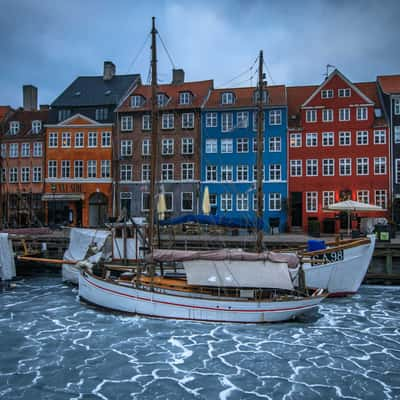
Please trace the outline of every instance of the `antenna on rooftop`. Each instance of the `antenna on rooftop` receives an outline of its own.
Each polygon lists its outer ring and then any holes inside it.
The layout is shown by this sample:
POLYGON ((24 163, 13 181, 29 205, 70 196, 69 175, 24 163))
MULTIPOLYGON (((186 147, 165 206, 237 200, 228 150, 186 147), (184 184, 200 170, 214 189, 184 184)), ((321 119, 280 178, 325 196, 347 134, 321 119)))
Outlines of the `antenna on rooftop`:
POLYGON ((327 64, 326 67, 325 79, 327 79, 329 75, 329 70, 330 68, 333 69, 335 68, 335 66, 330 64, 327 64))

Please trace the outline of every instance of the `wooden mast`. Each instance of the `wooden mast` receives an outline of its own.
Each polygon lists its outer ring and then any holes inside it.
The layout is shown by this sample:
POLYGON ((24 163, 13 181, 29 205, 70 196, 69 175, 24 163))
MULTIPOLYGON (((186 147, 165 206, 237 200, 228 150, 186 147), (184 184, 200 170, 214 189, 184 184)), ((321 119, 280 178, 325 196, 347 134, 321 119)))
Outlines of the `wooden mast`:
POLYGON ((258 95, 257 114, 258 118, 257 131, 257 161, 256 163, 257 171, 257 233, 256 248, 257 252, 262 252, 263 248, 263 229, 262 225, 263 217, 263 130, 264 124, 263 101, 263 77, 264 79, 263 70, 263 51, 260 49, 259 64, 258 95))
POLYGON ((158 114, 157 91, 157 70, 156 47, 156 37, 157 31, 155 27, 155 17, 152 17, 152 26, 151 35, 152 39, 151 46, 152 55, 151 66, 152 75, 151 84, 151 91, 152 95, 151 110, 152 133, 151 138, 151 160, 150 183, 149 206, 149 241, 150 251, 153 251, 154 241, 154 230, 155 208, 156 204, 155 200, 156 190, 157 166, 158 154, 158 114))

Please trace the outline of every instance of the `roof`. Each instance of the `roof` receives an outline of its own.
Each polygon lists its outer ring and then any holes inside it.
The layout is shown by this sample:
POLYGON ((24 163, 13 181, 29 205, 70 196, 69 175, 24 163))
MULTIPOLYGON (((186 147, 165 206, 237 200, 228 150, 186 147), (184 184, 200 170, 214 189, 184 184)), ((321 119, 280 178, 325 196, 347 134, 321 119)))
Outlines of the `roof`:
POLYGON ((105 105, 116 105, 134 83, 138 80, 140 80, 140 75, 136 74, 131 74, 129 75, 114 75, 112 79, 108 80, 103 80, 103 76, 96 76, 78 77, 65 89, 63 93, 56 98, 51 105, 53 107, 75 107, 105 105))
POLYGON ((9 106, 0 106, 0 121, 2 121, 13 109, 9 106))
MULTIPOLYGON (((32 121, 38 120, 42 121, 42 131, 38 134, 44 133, 44 124, 47 122, 49 114, 49 110, 26 111, 22 108, 19 108, 11 115, 8 121, 20 121, 20 130, 17 135, 9 136, 14 138, 17 137, 31 135, 32 125, 32 121)), ((6 133, 8 130, 8 125, 6 128, 6 133)), ((39 135, 35 134, 33 135, 35 136, 39 135)))
POLYGON ((378 82, 381 87, 383 92, 387 94, 400 94, 400 75, 383 75, 377 77, 378 82))
MULTIPOLYGON (((244 87, 242 88, 232 88, 216 89, 212 91, 205 105, 205 108, 228 108, 251 107, 257 106, 254 100, 254 94, 256 90, 256 87, 244 87), (221 95, 226 92, 234 92, 235 100, 234 104, 221 104, 221 95)), ((267 86, 266 89, 269 95, 269 101, 268 105, 279 106, 285 106, 287 103, 285 85, 277 85, 275 86, 267 86)))
MULTIPOLYGON (((163 110, 174 109, 187 109, 200 108, 203 104, 210 91, 213 87, 213 80, 206 80, 204 81, 185 82, 181 84, 170 84, 158 85, 157 93, 163 93, 168 96, 169 100, 165 106, 161 107, 163 110), (189 92, 193 95, 191 104, 179 104, 179 92, 189 92)), ((122 102, 122 103, 117 109, 118 112, 136 111, 147 111, 151 109, 151 105, 150 101, 151 97, 151 85, 137 85, 122 102), (130 105, 130 97, 133 95, 140 95, 144 97, 145 101, 142 107, 132 108, 130 105)))

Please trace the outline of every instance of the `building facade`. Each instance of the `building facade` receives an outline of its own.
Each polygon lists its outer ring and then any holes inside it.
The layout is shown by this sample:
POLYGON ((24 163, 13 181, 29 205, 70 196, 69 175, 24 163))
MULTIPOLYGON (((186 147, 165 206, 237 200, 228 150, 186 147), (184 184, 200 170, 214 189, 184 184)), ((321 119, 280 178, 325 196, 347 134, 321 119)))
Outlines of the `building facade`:
POLYGON ((347 215, 332 212, 325 209, 331 204, 342 200, 351 199, 380 206, 386 211, 357 216, 380 217, 388 217, 390 206, 390 159, 388 126, 383 116, 375 82, 353 84, 337 70, 334 70, 320 86, 288 87, 289 118, 288 140, 289 164, 289 222, 292 229, 301 228, 305 230, 317 221, 322 231, 327 233, 336 232, 341 228, 347 228, 347 215))
MULTIPOLYGON (((257 174, 256 165, 257 143, 257 91, 255 87, 245 88, 223 89, 213 90, 204 107, 202 115, 201 172, 202 193, 208 186, 212 213, 218 215, 225 215, 254 221, 257 208, 256 179, 257 174)), ((267 230, 271 228, 279 228, 283 232, 286 228, 287 172, 286 146, 287 118, 286 91, 284 86, 268 86, 263 95, 264 110, 263 177, 264 205, 264 225, 267 230)))
MULTIPOLYGON (((158 117, 159 125, 158 135, 159 139, 158 143, 159 149, 156 176, 157 192, 163 192, 165 196, 167 212, 166 217, 199 212, 200 178, 200 124, 201 108, 213 85, 213 81, 185 82, 183 70, 174 70, 172 83, 157 86, 157 101, 159 109, 158 117)), ((137 85, 121 103, 117 109, 118 123, 119 174, 118 179, 119 214, 130 216, 144 216, 148 213, 149 203, 149 190, 152 149, 151 136, 151 85, 137 85)))

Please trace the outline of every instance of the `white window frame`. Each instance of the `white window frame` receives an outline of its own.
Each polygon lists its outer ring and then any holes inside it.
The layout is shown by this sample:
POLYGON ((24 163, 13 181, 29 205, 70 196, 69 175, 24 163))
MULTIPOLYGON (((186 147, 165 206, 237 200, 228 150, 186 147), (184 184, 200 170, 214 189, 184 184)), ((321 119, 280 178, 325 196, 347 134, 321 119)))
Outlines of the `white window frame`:
POLYGON ((50 132, 49 135, 48 147, 51 148, 57 148, 58 146, 58 132, 50 132))
POLYGON ((206 175, 205 177, 207 182, 217 182, 218 178, 217 171, 217 165, 213 165, 210 164, 206 165, 206 169, 205 173, 206 175))
POLYGON ((33 145, 33 157, 42 157, 43 155, 43 143, 41 142, 34 142, 33 145))
POLYGON ((189 92, 180 92, 179 95, 179 104, 182 105, 187 105, 191 104, 191 93, 189 92))
POLYGON ((311 133, 306 133, 306 147, 318 147, 318 133, 313 132, 311 133))
POLYGON ((34 166, 32 170, 32 182, 35 183, 42 182, 43 178, 42 173, 42 167, 40 166, 34 166))
POLYGON ((248 211, 249 209, 249 196, 247 192, 238 193, 236 196, 236 210, 240 212, 243 211, 248 211))
POLYGON ((100 170, 100 174, 101 178, 110 178, 111 176, 111 160, 101 160, 100 170))
POLYGON ((194 154, 194 139, 189 137, 185 138, 182 138, 181 141, 181 154, 184 155, 194 154))
POLYGON ((151 114, 143 114, 142 117, 142 130, 144 131, 148 131, 152 129, 152 125, 151 114))
POLYGON ((369 132, 366 130, 362 130, 364 131, 357 131, 356 134, 356 144, 359 145, 368 145, 369 143, 369 132))
POLYGON ((232 211, 233 205, 233 197, 232 193, 228 193, 226 192, 220 194, 220 199, 221 211, 232 211))
POLYGON ((224 138, 222 139, 221 140, 221 154, 232 153, 233 153, 233 139, 229 138, 224 138))
POLYGON ((11 121, 9 124, 9 134, 12 135, 17 135, 19 133, 20 129, 20 122, 18 121, 11 121))
POLYGON ((165 130, 173 130, 174 128, 174 114, 172 113, 163 113, 162 116, 162 129, 165 130))
POLYGON ((349 131, 340 131, 339 134, 339 146, 351 146, 351 132, 349 131))
POLYGON ((30 143, 22 143, 21 146, 21 157, 30 157, 30 143))
POLYGON ((370 202, 370 191, 368 190, 358 190, 357 193, 357 201, 362 203, 369 204, 370 202))
POLYGON ((233 165, 229 165, 225 164, 226 165, 221 165, 221 182, 233 182, 233 165))
POLYGON ((130 164, 121 164, 120 167, 120 181, 125 182, 133 181, 132 180, 132 165, 130 164), (123 179, 124 178, 126 179, 123 179))
POLYGON ((194 127, 194 113, 192 112, 188 113, 182 113, 182 129, 193 129, 194 127))
POLYGON ((215 112, 207 112, 206 115, 206 128, 213 128, 217 127, 218 123, 217 118, 217 113, 215 112))
POLYGON ((338 97, 350 97, 351 95, 351 89, 349 88, 341 88, 339 89, 338 90, 338 97))
POLYGON ((374 175, 386 175, 387 173, 387 161, 386 157, 374 157, 374 175))
POLYGON ((9 146, 9 158, 18 158, 19 154, 19 144, 17 143, 10 143, 9 146))
POLYGON ((77 132, 75 133, 74 142, 74 147, 77 148, 83 148, 84 146, 84 132, 77 132))
POLYGON ((138 108, 142 107, 144 103, 144 99, 143 96, 139 95, 134 95, 131 97, 131 101, 130 104, 131 108, 138 108))
POLYGON ((249 166, 246 164, 238 164, 236 168, 236 180, 239 182, 248 182, 249 180, 249 166))
POLYGON ((31 125, 32 133, 35 134, 39 134, 41 132, 42 128, 42 121, 40 120, 33 120, 31 125))
POLYGON ((79 179, 84 177, 84 161, 82 160, 74 160, 74 177, 75 179, 79 179))
POLYGON ((88 148, 96 148, 98 144, 98 132, 95 132, 91 131, 93 132, 88 132, 88 148))
POLYGON ((369 175, 369 158, 367 157, 361 157, 356 159, 356 175, 359 176, 365 176, 369 175), (362 173, 359 172, 359 167, 362 167, 363 169, 362 173), (366 165, 366 170, 365 168, 366 165))
POLYGON ((382 129, 378 130, 374 130, 374 144, 386 144, 386 131, 382 129))
POLYGON ((48 173, 47 171, 48 178, 57 178, 58 176, 58 165, 57 160, 48 160, 48 173))
POLYGON ((350 158, 340 158, 339 161, 339 176, 351 176, 352 174, 352 159, 350 158), (349 168, 349 171, 346 170, 349 168))
POLYGON ((338 110, 339 116, 339 121, 341 122, 350 121, 351 119, 351 112, 350 108, 341 108, 338 110))
POLYGON ((311 213, 317 213, 318 211, 318 192, 314 191, 312 192, 306 192, 306 212, 311 213))
POLYGON ((151 178, 151 165, 147 163, 141 165, 141 180, 144 182, 149 182, 151 178))
POLYGON ((172 163, 161 163, 161 181, 165 182, 174 180, 174 164, 172 163))
POLYGON ((322 121, 325 122, 333 122, 334 118, 334 113, 333 109, 323 109, 322 112, 322 121))
POLYGON ((20 169, 21 175, 21 183, 29 183, 30 181, 30 168, 28 167, 21 167, 21 171, 20 169))
POLYGON ((356 112, 356 119, 359 121, 364 120, 368 120, 368 108, 366 107, 357 107, 356 112))
POLYGON ((12 184, 14 183, 18 183, 18 168, 16 167, 12 167, 10 168, 9 169, 9 178, 8 182, 12 184))
POLYGON ((293 177, 301 177, 302 175, 302 160, 290 160, 290 176, 293 177), (296 173, 293 173, 294 172, 296 173))
POLYGON ((270 192, 269 195, 268 203, 269 205, 269 211, 281 211, 282 207, 282 197, 281 193, 277 192, 270 192))
POLYGON ((281 152, 281 137, 279 136, 271 136, 269 139, 269 152, 281 152))
POLYGON ((321 98, 324 99, 329 99, 334 97, 334 90, 332 89, 323 89, 325 90, 321 90, 321 98))
POLYGON ((149 139, 143 139, 142 142, 142 156, 150 156, 151 154, 151 140, 149 139))
POLYGON ((236 152, 239 153, 248 153, 249 151, 249 138, 238 138, 237 141, 236 152))
POLYGON ((322 162, 322 175, 325 176, 335 176, 335 160, 333 159, 323 159, 322 162))
POLYGON ((233 113, 231 112, 224 112, 222 113, 221 114, 221 132, 229 132, 233 130, 233 113))
POLYGON ((87 178, 97 178, 97 160, 87 160, 87 178))
POLYGON ((393 111, 394 115, 400 115, 400 98, 395 98, 394 101, 393 107, 393 111))
POLYGON ((194 177, 194 163, 181 163, 181 180, 184 181, 193 181, 194 177))
POLYGON ((302 147, 302 134, 300 133, 291 133, 290 136, 290 147, 293 148, 298 148, 302 147))
POLYGON ((334 132, 322 132, 322 146, 325 147, 330 147, 334 146, 334 132))
POLYGON ((306 110, 306 122, 309 123, 313 123, 317 122, 317 110, 313 109, 310 109, 306 110))
POLYGON ((280 110, 270 110, 269 113, 269 124, 270 126, 281 125, 282 123, 282 111, 280 110))
POLYGON ((170 138, 163 138, 161 144, 161 154, 164 155, 173 155, 174 153, 174 139, 170 138))
POLYGON ((335 192, 333 191, 324 191, 322 192, 322 196, 323 204, 322 202, 323 208, 327 208, 329 205, 334 204, 335 200, 335 192))
POLYGON ((101 147, 106 148, 110 148, 111 146, 111 132, 109 131, 103 131, 101 134, 101 147))
POLYGON ((194 207, 194 196, 193 192, 181 192, 181 211, 184 212, 188 212, 193 211, 194 207), (185 198, 184 200, 185 195, 187 195, 190 194, 190 198, 191 206, 190 208, 184 208, 184 204, 185 198))
POLYGON ((387 209, 387 190, 382 189, 378 189, 374 191, 375 205, 382 207, 383 209, 387 209))
POLYGON ((133 144, 132 140, 128 139, 122 139, 120 143, 120 156, 123 157, 132 156, 133 150, 133 144))
POLYGON ((71 164, 70 160, 62 160, 61 163, 61 178, 64 179, 69 179, 71 176, 71 164))
POLYGON ((71 133, 69 132, 62 132, 61 137, 61 147, 64 148, 71 148, 71 133))
POLYGON ((281 181, 282 179, 282 168, 281 164, 277 163, 273 163, 269 164, 269 181, 281 181))
POLYGON ((234 104, 234 94, 231 92, 223 92, 221 95, 221 104, 225 105, 226 104, 234 104))
POLYGON ((124 115, 126 116, 121 116, 120 122, 121 130, 122 131, 132 131, 133 129, 133 117, 129 115, 124 115))
POLYGON ((237 128, 248 128, 249 124, 249 115, 248 111, 240 111, 236 113, 237 128))
POLYGON ((318 176, 318 159, 306 159, 306 176, 318 176), (311 172, 313 173, 308 173, 311 172))

